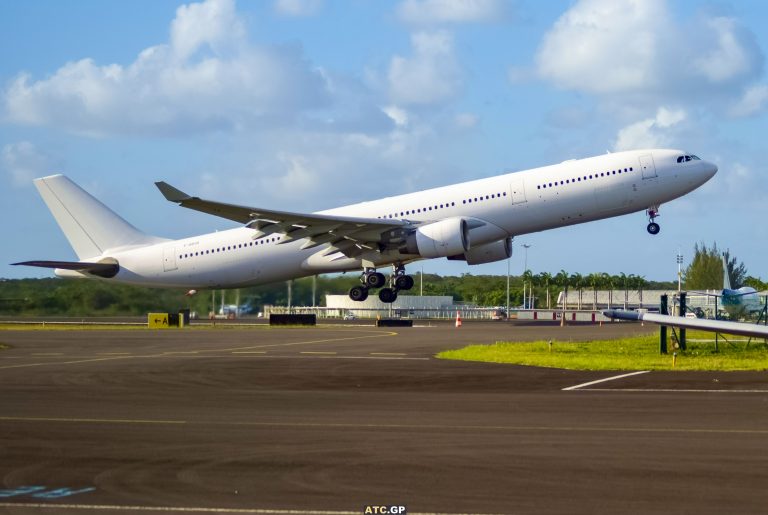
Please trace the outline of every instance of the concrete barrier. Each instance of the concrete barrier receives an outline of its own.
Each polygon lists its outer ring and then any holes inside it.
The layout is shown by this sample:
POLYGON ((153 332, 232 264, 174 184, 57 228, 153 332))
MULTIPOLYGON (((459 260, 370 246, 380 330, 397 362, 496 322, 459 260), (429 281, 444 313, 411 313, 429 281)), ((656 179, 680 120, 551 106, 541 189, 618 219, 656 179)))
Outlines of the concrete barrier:
POLYGON ((407 319, 380 319, 376 321, 376 327, 413 327, 413 320, 407 319))
POLYGON ((293 325, 312 326, 316 325, 316 314, 270 314, 269 321, 270 325, 277 325, 275 326, 284 325, 293 325))
MULTIPOLYGON (((559 321, 563 315, 562 311, 558 310, 520 310, 517 314, 517 320, 548 321, 559 321)), ((606 322, 611 320, 598 311, 577 311, 571 310, 565 312, 566 321, 587 322, 597 323, 602 321, 606 322)))

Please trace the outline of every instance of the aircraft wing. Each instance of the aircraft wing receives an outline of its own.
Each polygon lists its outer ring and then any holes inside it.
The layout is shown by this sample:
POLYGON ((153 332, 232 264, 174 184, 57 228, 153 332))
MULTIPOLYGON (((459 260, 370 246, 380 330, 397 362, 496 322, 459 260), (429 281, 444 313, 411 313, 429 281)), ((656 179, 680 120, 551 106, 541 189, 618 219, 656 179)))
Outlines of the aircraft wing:
POLYGON ((328 243, 332 245, 324 255, 340 252, 350 257, 358 256, 366 251, 381 251, 398 248, 403 243, 405 235, 404 229, 412 225, 407 221, 349 217, 331 215, 299 213, 271 210, 212 201, 189 195, 164 182, 160 181, 155 183, 166 199, 183 207, 199 211, 242 223, 255 231, 253 238, 258 239, 277 233, 287 235, 278 243, 283 244, 300 239, 308 239, 301 249, 311 248, 328 243))
POLYGON ((645 322, 649 322, 661 325, 697 329, 714 332, 732 334, 753 337, 768 338, 768 326, 728 321, 688 318, 679 316, 675 316, 617 310, 607 310, 602 312, 606 317, 624 320, 640 320, 645 322))

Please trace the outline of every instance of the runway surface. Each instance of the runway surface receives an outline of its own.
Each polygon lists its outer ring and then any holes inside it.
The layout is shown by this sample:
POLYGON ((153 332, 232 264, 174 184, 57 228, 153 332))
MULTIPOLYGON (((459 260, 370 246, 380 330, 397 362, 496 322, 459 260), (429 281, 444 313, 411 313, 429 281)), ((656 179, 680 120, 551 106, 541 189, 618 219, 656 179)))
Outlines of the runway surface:
POLYGON ((510 324, 499 322, 388 330, 362 326, 303 328, 204 329, 181 331, 1 331, 0 341, 13 347, 0 353, 0 513, 15 513, 362 513, 366 505, 406 505, 409 513, 741 513, 766 513, 768 506, 768 383, 767 373, 595 373, 437 360, 434 353, 472 343, 553 338, 579 340, 654 330, 628 324, 566 327, 510 324))

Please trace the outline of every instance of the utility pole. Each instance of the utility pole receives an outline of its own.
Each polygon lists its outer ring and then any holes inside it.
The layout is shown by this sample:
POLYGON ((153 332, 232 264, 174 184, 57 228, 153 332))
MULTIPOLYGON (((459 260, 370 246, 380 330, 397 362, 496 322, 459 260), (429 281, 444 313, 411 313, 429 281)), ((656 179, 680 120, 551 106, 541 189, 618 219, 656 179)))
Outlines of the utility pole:
POLYGON ((506 310, 507 320, 509 320, 510 312, 510 263, 511 257, 508 257, 507 262, 507 271, 506 294, 506 310))
POLYGON ((288 295, 287 304, 288 312, 290 313, 292 305, 292 285, 293 281, 288 279, 287 284, 287 297, 288 295))
MULTIPOLYGON (((527 259, 528 249, 532 246, 529 244, 523 244, 524 252, 524 267, 523 271, 524 301, 523 309, 530 309, 532 303, 530 298, 526 297, 526 291, 525 274, 528 270, 527 263, 527 259)), ((532 287, 532 283, 528 291, 528 296, 531 297, 533 296, 532 287)))

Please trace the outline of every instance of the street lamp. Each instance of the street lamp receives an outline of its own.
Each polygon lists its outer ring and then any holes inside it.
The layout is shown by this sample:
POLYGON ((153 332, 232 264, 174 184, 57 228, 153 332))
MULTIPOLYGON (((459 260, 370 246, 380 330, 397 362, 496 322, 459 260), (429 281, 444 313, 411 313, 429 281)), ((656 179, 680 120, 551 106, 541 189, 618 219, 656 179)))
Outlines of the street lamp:
POLYGON ((525 250, 524 255, 524 272, 528 269, 527 266, 527 253, 528 249, 533 245, 528 244, 524 244, 521 246, 523 246, 525 250))
MULTIPOLYGON (((527 264, 527 257, 528 249, 532 246, 529 244, 523 244, 524 252, 524 262, 523 277, 528 269, 527 264)), ((529 309, 531 303, 527 300, 525 292, 526 292, 525 279, 524 282, 524 299, 523 309, 529 309)), ((529 292, 529 296, 532 297, 532 284, 529 292)))

